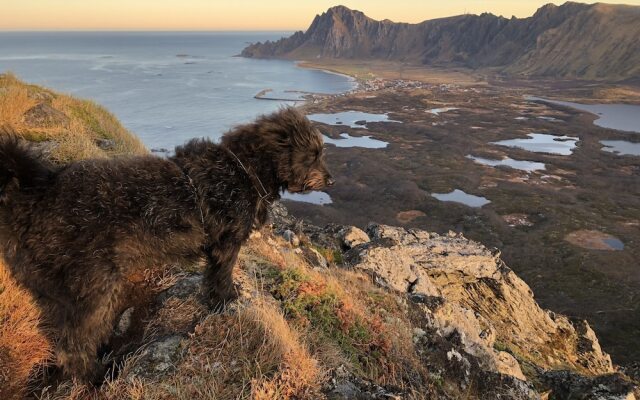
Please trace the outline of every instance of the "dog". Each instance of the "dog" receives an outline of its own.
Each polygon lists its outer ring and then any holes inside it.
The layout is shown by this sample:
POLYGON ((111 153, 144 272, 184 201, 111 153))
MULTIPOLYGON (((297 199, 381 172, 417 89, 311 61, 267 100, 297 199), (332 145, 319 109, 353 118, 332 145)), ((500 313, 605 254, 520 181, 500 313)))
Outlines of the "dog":
POLYGON ((266 224, 269 205, 279 199, 283 190, 296 193, 322 189, 334 183, 324 161, 322 136, 301 113, 292 108, 284 108, 270 115, 259 117, 255 122, 237 127, 224 134, 219 145, 207 139, 194 139, 176 148, 173 156, 165 158, 150 155, 110 159, 95 159, 76 162, 60 167, 51 166, 14 135, 0 139, 0 249, 14 279, 32 294, 54 332, 57 364, 65 376, 88 382, 98 382, 97 350, 111 335, 117 314, 122 311, 127 275, 160 265, 195 262, 204 258, 207 262, 203 282, 204 297, 213 308, 218 308, 237 297, 231 273, 240 249, 252 230, 266 224))

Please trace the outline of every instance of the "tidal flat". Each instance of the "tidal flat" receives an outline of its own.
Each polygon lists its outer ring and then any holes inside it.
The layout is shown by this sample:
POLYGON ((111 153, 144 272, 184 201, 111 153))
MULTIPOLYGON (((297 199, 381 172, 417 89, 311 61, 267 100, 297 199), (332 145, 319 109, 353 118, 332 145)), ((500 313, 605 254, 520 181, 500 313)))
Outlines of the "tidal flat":
POLYGON ((488 246, 499 248, 508 265, 530 285, 540 303, 552 310, 587 319, 594 327, 605 349, 620 364, 640 359, 640 268, 640 157, 624 156, 603 150, 603 141, 629 140, 629 133, 595 125, 596 115, 563 105, 526 100, 525 95, 566 96, 574 101, 601 93, 614 93, 605 87, 573 89, 565 83, 545 81, 538 84, 516 82, 478 83, 389 84, 390 88, 363 90, 340 96, 317 96, 303 107, 308 114, 332 114, 350 111, 388 116, 389 120, 402 122, 375 122, 366 130, 346 124, 316 123, 322 133, 331 138, 366 135, 389 144, 384 148, 340 147, 326 145, 326 158, 337 184, 326 191, 333 202, 322 206, 286 201, 293 214, 317 224, 340 223, 364 226, 370 221, 442 232, 455 230, 488 246), (564 238, 580 229, 605 232, 621 242, 609 244, 617 251, 604 251, 577 245, 564 238), (498 146, 495 142, 532 138, 532 133, 551 140, 552 151, 536 152, 517 147, 498 146), (456 190, 485 198, 491 202, 478 207, 435 199, 432 194, 452 193, 456 190), (477 160, 487 160, 499 167, 500 160, 525 160, 531 168, 486 167, 477 160), (448 112, 431 113, 426 110, 456 108, 448 112))

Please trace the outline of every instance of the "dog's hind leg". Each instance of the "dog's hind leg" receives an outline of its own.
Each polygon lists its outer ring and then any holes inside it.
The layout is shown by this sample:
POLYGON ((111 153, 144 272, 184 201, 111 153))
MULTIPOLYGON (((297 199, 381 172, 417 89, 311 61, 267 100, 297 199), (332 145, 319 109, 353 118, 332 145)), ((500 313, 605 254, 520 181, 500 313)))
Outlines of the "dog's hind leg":
POLYGON ((60 336, 56 348, 56 354, 58 363, 62 368, 65 375, 76 378, 85 383, 99 383, 104 377, 104 371, 97 359, 97 348, 108 339, 111 334, 116 314, 123 290, 123 284, 114 276, 105 275, 100 279, 94 279, 95 287, 88 281, 82 297, 76 303, 72 314, 68 314, 64 323, 60 327, 60 336))
POLYGON ((233 281, 232 274, 240 248, 240 243, 233 243, 229 242, 218 246, 209 246, 205 248, 208 261, 205 272, 204 279, 204 295, 206 300, 213 309, 221 309, 226 304, 237 298, 237 293, 233 281))

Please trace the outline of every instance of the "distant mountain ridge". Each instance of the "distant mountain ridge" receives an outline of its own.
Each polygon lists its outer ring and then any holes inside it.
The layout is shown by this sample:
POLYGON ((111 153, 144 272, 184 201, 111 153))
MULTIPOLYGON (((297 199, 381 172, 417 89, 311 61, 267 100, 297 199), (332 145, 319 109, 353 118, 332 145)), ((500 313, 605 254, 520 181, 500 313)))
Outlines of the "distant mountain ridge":
POLYGON ((305 59, 331 58, 346 59, 379 59, 442 67, 495 68, 506 73, 521 75, 612 80, 622 80, 640 77, 640 7, 634 6, 566 2, 561 6, 549 4, 542 7, 531 17, 509 19, 491 14, 465 15, 429 20, 415 24, 393 22, 389 20, 378 21, 367 17, 364 13, 341 6, 332 7, 324 13, 315 17, 309 28, 277 41, 251 44, 241 52, 243 57, 305 59))

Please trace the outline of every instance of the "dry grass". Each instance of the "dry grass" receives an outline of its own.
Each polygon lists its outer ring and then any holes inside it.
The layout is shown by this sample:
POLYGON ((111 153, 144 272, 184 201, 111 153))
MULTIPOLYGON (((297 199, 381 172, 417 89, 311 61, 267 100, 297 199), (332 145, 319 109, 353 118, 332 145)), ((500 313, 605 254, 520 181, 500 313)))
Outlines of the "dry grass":
POLYGON ((302 333, 302 337, 314 357, 319 360, 325 369, 330 371, 342 366, 355 375, 382 385, 408 387, 424 382, 428 373, 416 355, 411 324, 403 305, 399 304, 395 297, 376 287, 368 276, 340 269, 318 272, 309 267, 301 257, 288 249, 286 244, 270 245, 263 241, 251 241, 244 258, 253 261, 247 264, 249 274, 256 277, 256 285, 265 291, 264 296, 273 297, 283 311, 287 322, 302 333), (280 252, 273 250, 280 248, 280 252))
MULTIPOLYGON (((320 273, 313 270, 285 243, 268 237, 250 241, 241 254, 239 274, 253 276, 253 283, 244 281, 254 295, 239 302, 225 314, 210 314, 191 296, 185 300, 169 299, 155 317, 146 323, 147 330, 172 334, 189 334, 182 341, 173 372, 152 379, 131 375, 132 371, 145 365, 138 353, 133 355, 123 364, 119 378, 108 380, 98 391, 69 382, 41 395, 44 400, 111 399, 317 399, 324 398, 321 389, 328 381, 332 371, 344 368, 351 374, 379 384, 403 388, 410 394, 414 388, 424 387, 428 374, 416 354, 412 340, 412 327, 403 304, 392 295, 374 286, 368 276, 338 269, 320 273), (194 317, 201 320, 193 329, 191 323, 194 317)), ((25 348, 22 353, 31 355, 29 360, 20 360, 13 356, 12 361, 23 368, 23 376, 47 354, 36 356, 33 349, 25 348)), ((25 304, 21 299, 6 299, 4 304, 25 304)), ((30 320, 35 330, 36 315, 30 320)), ((24 327, 14 331, 25 331, 24 327)))
MULTIPOLYGON (((254 399, 261 400, 316 399, 323 398, 319 390, 324 374, 318 363, 302 343, 300 335, 289 326, 275 306, 260 301, 250 304, 239 304, 233 314, 209 315, 195 329, 190 338, 183 341, 183 356, 176 366, 175 372, 156 381, 133 377, 108 381, 97 391, 69 383, 55 392, 44 396, 46 400, 66 400, 87 398, 112 399, 147 399, 151 400, 170 399, 180 400, 203 399, 254 399)), ((126 377, 140 359, 133 355, 125 365, 121 374, 126 377)))
POLYGON ((50 355, 50 344, 38 327, 40 314, 31 297, 12 280, 4 263, 0 262, 0 399, 22 398, 26 382, 32 369, 47 359, 50 355))
POLYGON ((0 79, 0 125, 5 126, 30 141, 47 144, 52 159, 60 163, 83 159, 135 154, 146 154, 147 150, 138 138, 126 130, 110 112, 93 102, 55 93, 49 90, 22 82, 11 74, 1 74, 0 79), (58 120, 40 123, 34 126, 25 120, 25 113, 38 104, 44 104, 58 111, 62 117, 58 120), (113 140, 113 147, 104 151, 95 142, 101 139, 113 140))

